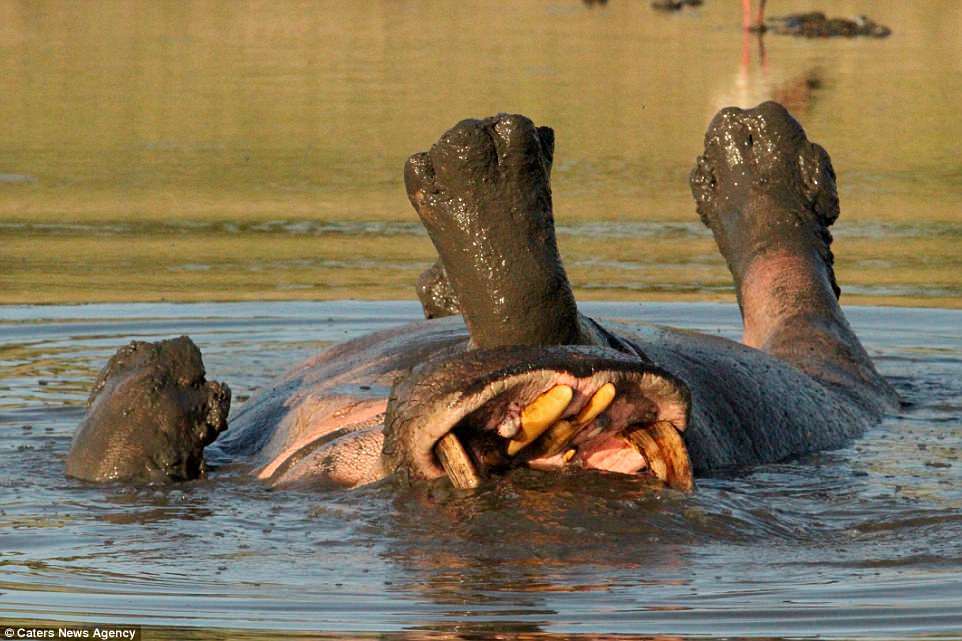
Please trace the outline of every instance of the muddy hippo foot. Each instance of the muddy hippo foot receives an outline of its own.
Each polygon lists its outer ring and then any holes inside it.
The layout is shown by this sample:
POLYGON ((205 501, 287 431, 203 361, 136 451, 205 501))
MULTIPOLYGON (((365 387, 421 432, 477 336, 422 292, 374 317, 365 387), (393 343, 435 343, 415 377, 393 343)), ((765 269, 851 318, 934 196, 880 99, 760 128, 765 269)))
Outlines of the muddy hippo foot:
POLYGON ((439 254, 475 345, 487 347, 518 344, 549 344, 585 342, 579 332, 577 312, 556 245, 549 183, 554 137, 551 128, 537 127, 525 116, 504 114, 482 120, 465 120, 448 130, 428 152, 416 154, 409 159, 404 170, 408 194, 439 254))
POLYGON ((765 102, 753 109, 727 108, 720 111, 712 121, 706 133, 704 154, 698 158, 690 178, 690 186, 702 221, 710 228, 739 288, 750 264, 761 256, 780 254, 820 261, 826 269, 836 296, 838 289, 832 269, 831 236, 828 228, 839 216, 839 207, 834 170, 827 152, 820 146, 809 141, 799 123, 777 102, 765 102))
POLYGON ((693 489, 691 465, 681 435, 687 425, 690 397, 685 385, 662 370, 610 349, 579 346, 561 346, 545 348, 513 347, 475 351, 451 360, 423 365, 396 385, 386 412, 383 453, 384 471, 408 478, 437 478, 448 475, 458 487, 472 487, 493 474, 523 465, 548 472, 580 468, 655 477, 678 489, 693 489))
POLYGON ((207 381, 200 351, 188 337, 184 337, 152 343, 136 341, 118 351, 100 373, 89 399, 87 414, 75 433, 66 464, 66 475, 80 479, 99 482, 115 481, 157 483, 198 479, 206 473, 202 450, 226 429, 231 395, 227 385, 207 381))

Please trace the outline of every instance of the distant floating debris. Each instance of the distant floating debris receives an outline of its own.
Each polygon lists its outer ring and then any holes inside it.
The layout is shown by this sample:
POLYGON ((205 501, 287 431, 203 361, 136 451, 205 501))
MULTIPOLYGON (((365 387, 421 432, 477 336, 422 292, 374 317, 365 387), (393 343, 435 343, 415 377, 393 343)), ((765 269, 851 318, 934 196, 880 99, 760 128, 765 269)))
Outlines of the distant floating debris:
POLYGON ((653 0, 651 3, 651 7, 656 10, 663 11, 677 11, 687 7, 695 7, 703 5, 703 0, 653 0))
POLYGON ((860 36, 876 38, 883 38, 891 35, 891 29, 872 20, 865 16, 859 16, 854 19, 838 18, 828 18, 823 12, 808 12, 767 18, 763 24, 753 26, 752 31, 767 32, 783 35, 812 38, 843 37, 856 37, 860 36))

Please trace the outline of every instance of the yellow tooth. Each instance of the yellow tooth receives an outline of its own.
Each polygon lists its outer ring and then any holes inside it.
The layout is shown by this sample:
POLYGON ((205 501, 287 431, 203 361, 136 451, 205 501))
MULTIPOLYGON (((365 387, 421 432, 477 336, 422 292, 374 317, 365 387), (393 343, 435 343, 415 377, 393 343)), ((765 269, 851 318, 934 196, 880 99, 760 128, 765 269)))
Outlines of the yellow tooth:
POLYGON ((566 463, 570 462, 574 457, 576 453, 576 449, 569 449, 564 453, 563 457, 563 461, 566 463))
POLYGON ((535 440, 550 427, 559 420, 573 397, 573 389, 566 385, 558 385, 541 395, 521 411, 521 433, 508 443, 507 454, 512 457, 535 440))
POLYGON ((608 408, 614 399, 616 394, 615 386, 611 383, 607 383, 599 388, 577 415, 574 422, 579 425, 584 425, 594 420, 597 416, 608 408))
POLYGON ((581 427, 581 426, 563 419, 558 421, 547 430, 543 434, 532 447, 533 451, 530 452, 530 458, 538 458, 554 456, 562 451, 581 427))

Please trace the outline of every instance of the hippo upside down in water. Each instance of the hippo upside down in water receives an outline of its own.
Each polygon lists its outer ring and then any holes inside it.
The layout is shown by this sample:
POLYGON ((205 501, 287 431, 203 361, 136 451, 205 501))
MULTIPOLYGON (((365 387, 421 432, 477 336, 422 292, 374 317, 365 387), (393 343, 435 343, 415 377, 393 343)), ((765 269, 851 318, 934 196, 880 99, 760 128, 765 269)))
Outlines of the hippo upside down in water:
POLYGON ((460 122, 426 152, 411 156, 404 170, 408 195, 439 253, 439 263, 421 278, 419 290, 428 320, 365 336, 327 349, 256 394, 232 416, 230 430, 217 440, 230 397, 226 387, 204 381, 199 353, 188 339, 124 349, 151 355, 140 360, 116 357, 100 377, 86 420, 76 434, 67 463, 67 474, 88 480, 179 480, 203 474, 202 448, 216 461, 249 461, 258 477, 275 486, 318 482, 353 487, 391 476, 412 480, 448 476, 459 486, 474 486, 486 477, 522 465, 544 470, 589 469, 654 476, 677 488, 692 488, 692 473, 771 462, 844 444, 898 405, 897 395, 876 370, 839 308, 829 228, 839 213, 834 173, 827 152, 807 139, 800 125, 778 104, 769 102, 749 110, 725 108, 711 122, 690 180, 699 215, 712 232, 733 276, 744 323, 743 342, 662 327, 631 327, 591 319, 579 313, 556 247, 549 180, 554 148, 553 131, 514 114, 460 122))

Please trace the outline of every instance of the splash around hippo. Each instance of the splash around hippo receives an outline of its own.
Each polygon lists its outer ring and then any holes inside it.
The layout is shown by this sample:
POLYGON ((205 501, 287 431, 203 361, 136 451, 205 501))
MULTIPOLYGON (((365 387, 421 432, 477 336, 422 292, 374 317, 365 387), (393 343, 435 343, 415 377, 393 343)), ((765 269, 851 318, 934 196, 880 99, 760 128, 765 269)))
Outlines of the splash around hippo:
MULTIPOLYGON (((877 371, 841 312, 828 228, 839 214, 834 172, 826 150, 808 140, 800 125, 778 104, 769 102, 749 110, 723 109, 710 124, 690 181, 699 214, 711 231, 732 272, 744 324, 744 342, 655 326, 632 327, 591 319, 579 313, 556 245, 550 182, 555 132, 514 114, 460 122, 427 151, 411 157, 404 170, 409 198, 437 249, 440 261, 417 283, 428 320, 362 337, 327 349, 256 394, 232 416, 230 429, 207 448, 217 459, 248 463, 256 476, 272 486, 311 485, 357 486, 390 477, 412 481, 449 477, 457 486, 470 487, 522 465, 551 473, 586 470, 653 477, 687 491, 698 473, 775 461, 840 445, 861 433, 899 403, 893 390, 877 371)), ((68 456, 67 474, 88 480, 174 481, 203 475, 203 464, 157 465, 157 460, 198 461, 199 451, 221 432, 225 388, 203 381, 198 353, 196 366, 182 384, 149 359, 104 369, 95 399, 68 456), (132 433, 144 435, 137 446, 114 447, 132 433), (176 402, 153 402, 158 389, 176 402)))

